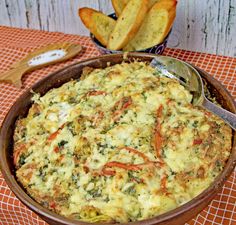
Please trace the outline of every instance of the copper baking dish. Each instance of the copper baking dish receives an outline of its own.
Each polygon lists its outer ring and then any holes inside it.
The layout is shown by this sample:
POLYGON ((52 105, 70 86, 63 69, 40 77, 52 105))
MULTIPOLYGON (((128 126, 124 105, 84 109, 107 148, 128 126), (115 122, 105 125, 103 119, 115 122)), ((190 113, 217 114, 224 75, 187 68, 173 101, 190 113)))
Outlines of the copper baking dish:
MULTIPOLYGON (((28 207, 39 215, 39 216, 50 224, 55 224, 59 225, 66 224, 89 224, 87 223, 68 219, 50 211, 39 204, 26 194, 23 188, 17 181, 15 175, 12 155, 13 133, 16 119, 20 116, 26 116, 28 110, 32 103, 31 100, 32 94, 29 89, 22 95, 17 100, 8 113, 3 123, 0 133, 0 164, 3 175, 10 188, 21 201, 28 207)), ((222 187, 234 168, 236 163, 236 135, 233 131, 232 142, 232 152, 223 171, 215 180, 208 189, 187 203, 173 210, 159 216, 149 219, 137 222, 129 223, 133 225, 144 225, 159 224, 164 225, 169 224, 173 225, 182 224, 189 220, 206 207, 216 194, 222 187)), ((52 88, 59 87, 64 83, 72 79, 79 79, 83 66, 88 66, 96 68, 106 68, 108 61, 111 65, 123 62, 124 58, 122 54, 114 54, 112 55, 105 55, 90 59, 71 65, 51 74, 38 82, 32 87, 32 91, 44 94, 52 88)), ((202 77, 206 80, 209 89, 211 93, 224 108, 236 114, 236 105, 232 97, 226 89, 216 80, 205 72, 197 68, 202 77)), ((135 59, 146 61, 150 61, 155 55, 143 53, 131 53, 124 59, 127 61, 131 61, 135 59)))

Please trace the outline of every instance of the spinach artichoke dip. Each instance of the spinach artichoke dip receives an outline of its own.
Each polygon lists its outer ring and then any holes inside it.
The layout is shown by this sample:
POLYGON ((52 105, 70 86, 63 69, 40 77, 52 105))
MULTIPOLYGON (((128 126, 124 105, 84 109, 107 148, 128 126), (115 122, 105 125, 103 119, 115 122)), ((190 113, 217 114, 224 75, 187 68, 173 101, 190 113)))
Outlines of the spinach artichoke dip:
POLYGON ((189 201, 209 186, 223 169, 231 150, 231 129, 219 118, 205 110, 191 104, 192 95, 175 80, 161 76, 154 69, 144 62, 121 63, 104 69, 93 69, 85 66, 80 80, 72 80, 58 88, 52 89, 43 96, 35 93, 33 99, 33 104, 26 117, 17 120, 14 136, 14 161, 17 179, 24 187, 29 195, 43 206, 57 213, 66 217, 89 222, 114 222, 123 223, 142 220, 161 214, 177 207, 189 201))

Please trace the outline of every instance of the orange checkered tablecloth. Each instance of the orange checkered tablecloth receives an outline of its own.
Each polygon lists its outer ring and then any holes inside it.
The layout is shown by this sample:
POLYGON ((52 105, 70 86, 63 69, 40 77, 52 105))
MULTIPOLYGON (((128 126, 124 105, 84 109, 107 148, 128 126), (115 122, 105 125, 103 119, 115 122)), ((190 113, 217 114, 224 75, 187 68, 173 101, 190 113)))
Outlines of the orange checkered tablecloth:
MULTIPOLYGON (((68 35, 61 33, 19 29, 0 26, 0 74, 9 69, 10 65, 23 57, 29 52, 41 46, 51 43, 62 42, 66 41, 81 44, 86 50, 74 58, 64 63, 57 64, 40 69, 26 75, 23 79, 24 88, 20 90, 9 84, 0 83, 0 125, 11 106, 19 96, 33 84, 50 73, 70 64, 77 62, 84 59, 94 57, 100 54, 88 37, 73 35, 68 35)), ((229 90, 234 97, 236 97, 236 59, 229 57, 213 55, 176 49, 167 48, 163 54, 184 60, 193 64, 208 72, 223 83, 225 87, 229 90)), ((186 225, 217 224, 236 224, 236 169, 225 184, 222 190, 210 204, 207 208, 186 224, 186 225)), ((47 225, 37 215, 23 205, 15 196, 8 187, 0 172, 0 225, 47 225)))

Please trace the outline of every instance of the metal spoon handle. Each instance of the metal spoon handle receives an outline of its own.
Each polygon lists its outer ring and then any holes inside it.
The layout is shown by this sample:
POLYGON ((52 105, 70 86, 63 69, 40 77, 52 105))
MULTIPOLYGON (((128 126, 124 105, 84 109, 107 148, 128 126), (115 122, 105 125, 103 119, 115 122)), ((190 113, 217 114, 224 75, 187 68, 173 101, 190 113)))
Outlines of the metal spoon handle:
POLYGON ((204 107, 213 113, 221 118, 235 130, 236 130, 236 114, 234 114, 218 106, 206 99, 204 99, 202 106, 204 107))

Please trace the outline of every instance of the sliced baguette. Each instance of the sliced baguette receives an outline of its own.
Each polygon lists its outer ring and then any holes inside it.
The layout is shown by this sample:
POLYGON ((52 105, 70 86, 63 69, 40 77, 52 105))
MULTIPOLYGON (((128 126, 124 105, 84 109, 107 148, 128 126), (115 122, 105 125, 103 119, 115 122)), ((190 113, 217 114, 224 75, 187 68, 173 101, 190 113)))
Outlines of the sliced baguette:
POLYGON ((90 8, 85 8, 87 7, 83 8, 80 8, 79 11, 79 15, 83 23, 90 31, 99 41, 102 45, 107 46, 109 37, 116 23, 116 21, 102 13, 90 8))
MULTIPOLYGON (((114 9, 117 16, 118 18, 119 16, 120 15, 127 4, 129 0, 112 0, 112 4, 114 9)), ((148 3, 148 9, 151 9, 153 5, 159 1, 161 0, 149 0, 148 3)))
POLYGON ((123 10, 127 4, 129 0, 112 0, 112 4, 115 11, 117 17, 119 17, 123 10))
POLYGON ((122 12, 117 21, 113 31, 112 32, 109 38, 108 44, 107 48, 114 50, 118 50, 124 47, 135 35, 139 29, 141 24, 143 20, 146 15, 148 7, 148 0, 130 0, 122 12))
POLYGON ((135 36, 123 49, 123 50, 128 51, 140 50, 148 48, 157 44, 161 43, 168 33, 171 28, 175 18, 176 14, 176 4, 177 4, 176 0, 161 0, 155 4, 154 5, 150 10, 144 20, 139 30, 135 36))

